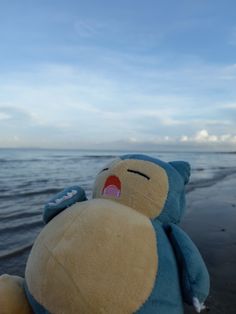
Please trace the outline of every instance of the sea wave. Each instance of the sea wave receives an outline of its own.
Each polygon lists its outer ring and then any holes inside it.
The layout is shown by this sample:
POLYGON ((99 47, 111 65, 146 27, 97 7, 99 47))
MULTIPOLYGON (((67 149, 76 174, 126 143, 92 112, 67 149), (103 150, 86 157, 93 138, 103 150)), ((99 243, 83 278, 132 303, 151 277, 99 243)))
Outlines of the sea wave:
POLYGON ((16 163, 29 162, 35 162, 44 161, 48 161, 48 159, 35 158, 33 159, 17 159, 5 158, 1 158, 0 161, 0 163, 14 163, 18 162, 16 163))
POLYGON ((34 242, 27 244, 21 246, 16 249, 12 250, 10 250, 1 254, 0 253, 0 258, 1 260, 10 258, 11 257, 17 256, 25 252, 30 251, 31 247, 32 249, 33 243, 34 242))
POLYGON ((10 220, 15 220, 27 218, 29 217, 40 216, 42 215, 42 211, 32 212, 23 212, 15 211, 17 212, 12 212, 8 214, 1 214, 0 212, 0 218, 1 222, 4 222, 10 220))
POLYGON ((0 228, 0 234, 2 233, 7 234, 5 233, 10 233, 15 232, 21 230, 23 232, 25 230, 33 229, 39 227, 43 226, 43 222, 42 220, 39 220, 35 221, 31 222, 33 221, 28 222, 22 221, 22 223, 15 225, 7 226, 9 227, 3 226, 3 228, 0 228))
POLYGON ((83 159, 106 159, 115 158, 118 156, 116 155, 107 154, 101 155, 96 155, 90 154, 92 155, 83 155, 73 156, 57 155, 44 157, 32 158, 22 158, 17 159, 11 158, 0 158, 0 163, 23 163, 28 162, 26 163, 37 162, 48 162, 52 160, 56 161, 56 160, 60 162, 65 160, 68 161, 77 161, 83 159))
POLYGON ((187 193, 191 192, 196 189, 202 188, 209 187, 214 185, 228 176, 236 174, 236 168, 234 167, 230 167, 232 168, 223 168, 215 173, 213 177, 211 178, 207 178, 195 180, 187 185, 186 191, 187 193))
POLYGON ((0 199, 13 199, 17 198, 30 197, 38 195, 44 195, 53 194, 57 193, 63 189, 60 188, 50 188, 46 189, 40 190, 29 191, 21 193, 10 194, 0 195, 0 199))
POLYGON ((97 159, 112 158, 117 158, 117 155, 86 155, 82 157, 92 159, 97 159))

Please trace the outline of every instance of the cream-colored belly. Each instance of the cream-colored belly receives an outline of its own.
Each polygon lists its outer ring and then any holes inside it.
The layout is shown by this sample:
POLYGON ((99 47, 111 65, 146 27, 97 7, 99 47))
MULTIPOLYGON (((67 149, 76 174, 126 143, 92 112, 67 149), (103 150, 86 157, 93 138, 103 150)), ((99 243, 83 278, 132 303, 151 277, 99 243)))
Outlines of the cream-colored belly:
POLYGON ((26 280, 29 290, 36 300, 52 313, 58 314, 63 313, 110 313, 133 313, 146 301, 150 294, 155 282, 158 266, 156 235, 150 220, 146 217, 130 208, 111 201, 94 199, 94 200, 78 203, 63 212, 52 220, 42 231, 35 243, 28 261, 26 271, 26 280))

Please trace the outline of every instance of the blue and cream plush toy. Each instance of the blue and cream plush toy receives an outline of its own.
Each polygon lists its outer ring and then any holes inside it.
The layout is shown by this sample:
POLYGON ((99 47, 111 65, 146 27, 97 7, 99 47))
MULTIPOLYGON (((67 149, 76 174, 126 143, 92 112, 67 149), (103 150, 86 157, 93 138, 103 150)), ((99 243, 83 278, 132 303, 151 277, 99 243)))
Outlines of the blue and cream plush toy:
POLYGON ((185 210, 185 184, 189 181, 190 171, 189 164, 181 161, 167 163, 155 158, 143 155, 126 155, 115 160, 104 168, 97 176, 94 187, 92 200, 87 200, 85 193, 81 187, 70 187, 57 195, 45 206, 44 219, 46 225, 36 240, 29 257, 26 268, 25 279, 4 275, 0 279, 0 312, 4 314, 14 313, 21 314, 33 313, 42 314, 50 313, 61 314, 92 314, 96 313, 119 314, 137 313, 142 314, 183 314, 183 302, 193 305, 198 313, 204 308, 204 302, 209 292, 209 277, 206 267, 198 250, 185 232, 177 226, 185 210))

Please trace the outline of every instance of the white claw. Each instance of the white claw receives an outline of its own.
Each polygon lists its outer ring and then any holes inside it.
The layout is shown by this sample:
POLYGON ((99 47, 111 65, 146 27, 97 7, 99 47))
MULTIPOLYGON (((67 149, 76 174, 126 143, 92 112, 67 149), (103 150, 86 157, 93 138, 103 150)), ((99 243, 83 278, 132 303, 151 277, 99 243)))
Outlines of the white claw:
POLYGON ((61 198, 56 199, 54 202, 49 202, 48 205, 51 206, 56 206, 62 202, 69 199, 75 195, 76 193, 77 195, 77 191, 76 190, 72 190, 72 191, 67 193, 66 195, 61 198))
POLYGON ((57 205, 53 202, 49 202, 48 205, 50 206, 54 206, 57 205))
POLYGON ((205 303, 200 303, 199 299, 197 297, 193 297, 193 305, 197 313, 199 313, 207 307, 203 304, 205 303))

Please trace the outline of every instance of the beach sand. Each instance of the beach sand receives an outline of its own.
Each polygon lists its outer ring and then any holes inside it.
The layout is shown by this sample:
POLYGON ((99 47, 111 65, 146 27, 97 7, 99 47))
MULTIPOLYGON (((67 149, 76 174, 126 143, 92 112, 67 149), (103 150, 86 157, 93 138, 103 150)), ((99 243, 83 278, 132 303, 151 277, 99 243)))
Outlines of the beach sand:
MULTIPOLYGON (((199 249, 207 265, 210 274, 211 284, 210 294, 205 305, 209 307, 208 312, 215 314, 236 314, 236 174, 225 177, 224 179, 209 187, 199 188, 192 191, 187 194, 187 210, 181 225, 183 229, 187 232, 199 249)), ((185 311, 186 314, 196 313, 191 307, 186 306, 185 311)), ((207 313, 206 311, 201 313, 207 313)))

